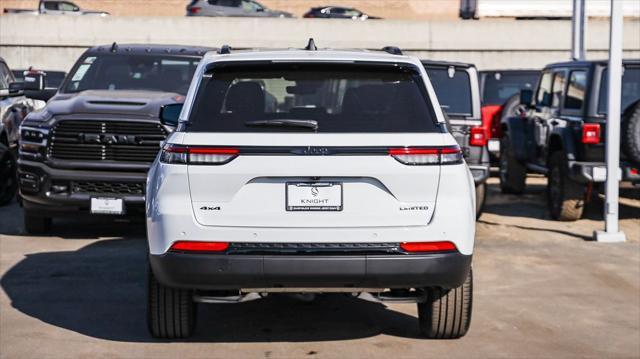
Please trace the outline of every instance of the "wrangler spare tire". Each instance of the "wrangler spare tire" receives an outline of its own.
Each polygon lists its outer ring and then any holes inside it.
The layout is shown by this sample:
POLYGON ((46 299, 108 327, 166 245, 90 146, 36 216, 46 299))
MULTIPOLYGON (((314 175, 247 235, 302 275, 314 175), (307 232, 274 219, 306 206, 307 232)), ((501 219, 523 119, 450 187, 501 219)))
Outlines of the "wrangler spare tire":
POLYGON ((622 150, 629 160, 630 160, 636 164, 640 165, 640 101, 639 101, 632 105, 624 112, 622 124, 621 139, 622 150))

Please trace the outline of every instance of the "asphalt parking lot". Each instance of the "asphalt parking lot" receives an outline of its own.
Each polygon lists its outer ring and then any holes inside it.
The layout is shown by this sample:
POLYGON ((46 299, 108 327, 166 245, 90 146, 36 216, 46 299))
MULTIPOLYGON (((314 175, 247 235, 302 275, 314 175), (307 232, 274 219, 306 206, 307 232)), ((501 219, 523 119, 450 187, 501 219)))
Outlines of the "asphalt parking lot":
POLYGON ((590 241, 592 231, 603 226, 600 213, 601 201, 596 200, 587 211, 586 218, 574 223, 552 222, 544 206, 544 178, 530 178, 527 194, 522 197, 499 195, 496 180, 492 178, 486 211, 478 222, 474 260, 475 292, 472 324, 468 335, 461 340, 433 341, 419 339, 415 304, 385 305, 340 295, 324 295, 311 302, 303 302, 287 297, 273 297, 243 304, 201 306, 196 335, 189 341, 156 341, 147 334, 145 296, 146 247, 144 226, 140 223, 65 220, 54 223, 55 236, 31 237, 24 234, 20 207, 15 204, 0 209, 0 358, 118 358, 122 357, 171 358, 213 357, 260 358, 294 357, 298 358, 367 357, 640 357, 640 197, 632 191, 622 190, 621 225, 629 240, 620 244, 603 244, 590 241))

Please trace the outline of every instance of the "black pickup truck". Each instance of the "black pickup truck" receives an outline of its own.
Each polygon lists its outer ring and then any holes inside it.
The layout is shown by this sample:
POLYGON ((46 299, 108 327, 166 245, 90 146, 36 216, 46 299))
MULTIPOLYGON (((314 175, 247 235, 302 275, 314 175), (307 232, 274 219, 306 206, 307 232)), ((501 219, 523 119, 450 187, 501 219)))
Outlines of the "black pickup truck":
POLYGON ((486 182, 490 171, 488 144, 488 131, 482 127, 480 90, 477 70, 474 64, 467 63, 427 60, 421 60, 438 98, 440 104, 447 118, 449 130, 456 139, 462 149, 466 161, 473 176, 476 187, 476 216, 479 218, 483 210, 486 194, 486 182))
MULTIPOLYGON (((567 221, 579 219, 582 215, 585 203, 590 199, 595 184, 606 181, 605 148, 607 101, 607 61, 576 61, 551 64, 545 67, 540 76, 535 92, 527 89, 520 91, 520 103, 525 109, 520 116, 508 117, 501 122, 503 132, 500 161, 500 182, 502 191, 506 193, 522 193, 525 188, 525 179, 527 172, 542 173, 548 177, 547 196, 550 213, 554 219, 567 221)), ((640 185, 640 90, 640 60, 625 60, 622 79, 621 160, 622 180, 640 185)))
POLYGON ((24 80, 25 95, 48 102, 43 110, 29 114, 20 127, 20 141, 18 167, 18 178, 24 211, 25 228, 30 234, 49 231, 52 217, 64 215, 97 214, 110 214, 119 215, 144 210, 146 172, 158 153, 161 142, 173 128, 161 124, 159 118, 162 106, 183 102, 194 72, 200 60, 210 48, 161 45, 114 45, 91 47, 81 56, 57 91, 44 88, 44 73, 40 72, 24 80))

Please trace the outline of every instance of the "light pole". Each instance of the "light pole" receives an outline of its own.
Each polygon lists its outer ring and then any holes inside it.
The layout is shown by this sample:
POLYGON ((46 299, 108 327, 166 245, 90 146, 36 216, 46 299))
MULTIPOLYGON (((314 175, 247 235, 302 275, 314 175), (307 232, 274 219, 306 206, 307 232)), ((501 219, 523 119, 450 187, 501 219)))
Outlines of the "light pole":
POLYGON ((586 28, 585 5, 585 0, 573 0, 572 32, 572 60, 585 60, 585 44, 586 28))
POLYGON ((622 0, 611 0, 610 35, 608 71, 608 103, 606 143, 606 159, 607 171, 604 214, 605 220, 605 231, 594 231, 594 238, 599 242, 625 242, 625 233, 619 230, 619 191, 620 171, 619 166, 620 152, 621 92, 622 64, 622 41, 623 33, 622 0))

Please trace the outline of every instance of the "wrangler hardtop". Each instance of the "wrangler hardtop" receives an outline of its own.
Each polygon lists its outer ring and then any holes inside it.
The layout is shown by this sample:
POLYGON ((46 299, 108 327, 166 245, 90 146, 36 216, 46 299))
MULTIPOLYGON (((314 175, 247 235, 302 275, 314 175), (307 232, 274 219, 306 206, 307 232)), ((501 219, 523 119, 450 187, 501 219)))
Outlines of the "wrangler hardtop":
MULTIPOLYGON (((547 196, 550 213, 555 220, 575 220, 581 218, 585 202, 589 200, 595 184, 606 181, 605 151, 607 100, 607 61, 574 61, 550 64, 543 69, 535 91, 522 89, 520 99, 526 110, 522 115, 506 118, 502 124, 504 135, 502 141, 500 161, 500 179, 503 192, 522 193, 525 188, 526 172, 542 173, 548 177, 547 196)), ((621 161, 622 179, 639 185, 640 149, 640 60, 623 60, 623 67, 621 109, 621 161)))

